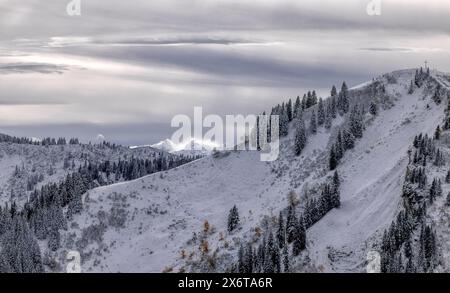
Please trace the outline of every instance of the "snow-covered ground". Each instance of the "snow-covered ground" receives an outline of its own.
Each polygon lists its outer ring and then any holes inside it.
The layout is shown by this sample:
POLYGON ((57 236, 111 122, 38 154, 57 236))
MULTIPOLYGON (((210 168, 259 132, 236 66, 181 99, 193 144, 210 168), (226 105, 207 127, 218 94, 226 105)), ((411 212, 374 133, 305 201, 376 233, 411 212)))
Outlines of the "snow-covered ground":
POLYGON ((58 182, 63 179, 66 175, 77 170, 79 166, 88 161, 95 163, 107 160, 112 162, 121 159, 128 159, 133 156, 137 158, 149 158, 156 155, 162 151, 149 148, 137 149, 130 149, 126 147, 120 147, 112 148, 101 145, 57 145, 45 146, 25 144, 0 143, 0 206, 7 202, 15 201, 18 203, 22 203, 26 200, 29 193, 27 189, 27 182, 33 176, 37 176, 42 175, 42 180, 35 187, 39 188, 41 186, 53 182, 58 182), (16 167, 20 169, 22 175, 18 176, 13 176, 16 170, 16 167))
MULTIPOLYGON (((273 163, 260 162, 258 152, 226 152, 217 158, 211 156, 168 171, 150 175, 137 180, 98 188, 89 192, 85 212, 77 218, 64 237, 66 249, 81 249, 84 262, 83 271, 138 272, 185 271, 187 262, 200 258, 201 251, 192 239, 194 233, 201 234, 206 220, 210 226, 207 238, 209 251, 217 257, 234 257, 241 238, 249 239, 254 235, 263 222, 275 218, 288 203, 288 194, 293 191, 301 200, 307 197, 305 190, 312 190, 330 174, 327 170, 327 156, 335 128, 344 122, 341 117, 333 121, 334 128, 330 131, 320 128, 318 134, 309 137, 307 146, 299 158, 293 154, 293 130, 281 143, 281 152, 279 160, 273 163), (229 236, 226 230, 227 213, 234 204, 240 211, 242 229, 229 236), (118 212, 122 215, 119 226, 112 219, 118 212), (89 236, 92 231, 100 238, 89 236)), ((363 137, 351 151, 347 152, 338 170, 342 178, 341 192, 342 207, 331 211, 307 232, 308 254, 314 267, 321 271, 333 272, 364 271, 366 252, 379 243, 380 235, 391 222, 399 209, 401 192, 407 162, 407 151, 415 135, 421 132, 431 134, 444 117, 444 107, 435 105, 420 89, 411 95, 407 94, 414 70, 407 70, 392 73, 397 82, 388 81, 383 77, 378 78, 385 84, 391 103, 374 118, 368 117, 368 124, 363 137)), ((363 92, 372 82, 356 87, 357 92, 363 92)))
POLYGON ((380 238, 382 233, 390 223, 398 210, 400 203, 403 180, 408 162, 407 151, 416 134, 423 132, 432 135, 436 127, 444 117, 444 107, 436 105, 428 99, 424 101, 422 91, 417 91, 412 95, 407 95, 407 89, 412 77, 412 72, 403 72, 398 77, 398 84, 388 86, 388 90, 392 96, 398 96, 395 106, 390 109, 380 112, 379 116, 368 126, 364 133, 364 137, 358 142, 353 150, 347 153, 339 169, 343 181, 341 190, 342 204, 341 208, 330 211, 322 220, 312 227, 308 233, 310 241, 309 247, 311 256, 316 262, 318 266, 323 266, 324 271, 364 271, 366 254, 370 249, 373 236, 380 238), (328 254, 334 254, 331 261, 328 254))
MULTIPOLYGON (((275 223, 280 211, 287 207, 289 194, 299 199, 301 208, 306 200, 316 195, 318 188, 332 173, 328 171, 328 154, 339 127, 346 123, 346 118, 338 116, 329 131, 320 126, 317 134, 308 136, 308 142, 300 157, 294 154, 294 126, 290 125, 289 135, 281 139, 279 160, 272 162, 260 162, 260 153, 247 151, 227 151, 195 161, 171 170, 157 173, 135 180, 92 189, 85 196, 83 213, 75 216, 67 231, 62 231, 62 247, 55 256, 63 266, 67 251, 76 250, 81 253, 83 272, 179 272, 188 271, 205 258, 205 246, 212 271, 223 271, 236 257, 238 247, 243 240, 257 242, 267 223, 275 223), (226 231, 228 212, 235 205, 239 209, 241 228, 231 234, 226 231)), ((367 107, 372 99, 373 84, 377 82, 386 88, 387 95, 381 103, 382 108, 376 116, 366 114, 366 128, 362 139, 357 141, 354 149, 347 151, 338 168, 341 179, 341 207, 330 211, 307 231, 307 250, 302 254, 310 260, 310 266, 300 271, 315 270, 329 272, 364 272, 367 252, 378 247, 382 232, 389 226, 401 207, 401 192, 408 159, 407 152, 416 134, 424 133, 432 134, 438 124, 442 123, 446 103, 436 105, 425 88, 417 89, 412 95, 408 94, 409 85, 414 76, 414 70, 401 70, 378 78, 353 88, 350 93, 353 100, 367 107)), ((0 143, 0 166, 4 171, 0 176, 0 183, 4 186, 2 200, 9 200, 7 192, 11 185, 10 178, 16 167, 23 165, 29 173, 36 165, 41 172, 47 172, 50 165, 55 169, 54 174, 46 176, 45 182, 55 182, 68 171, 61 167, 68 154, 75 156, 75 164, 83 163, 86 154, 98 160, 116 158, 138 153, 140 157, 150 155, 156 151, 151 147, 138 147, 114 153, 94 149, 88 150, 55 147, 45 148, 27 145, 15 146, 0 143)), ((439 235, 443 243, 450 239, 449 220, 442 203, 430 214, 437 219, 439 235)), ((444 86, 450 83, 445 74, 434 72, 433 77, 444 86)), ((170 147, 173 152, 175 147, 169 140, 152 147, 161 148, 170 147)), ((442 244, 443 255, 448 256, 450 249, 447 244, 442 244)), ((305 112, 305 120, 309 121, 310 112, 305 112)), ((450 189, 444 188, 445 195, 450 189)))

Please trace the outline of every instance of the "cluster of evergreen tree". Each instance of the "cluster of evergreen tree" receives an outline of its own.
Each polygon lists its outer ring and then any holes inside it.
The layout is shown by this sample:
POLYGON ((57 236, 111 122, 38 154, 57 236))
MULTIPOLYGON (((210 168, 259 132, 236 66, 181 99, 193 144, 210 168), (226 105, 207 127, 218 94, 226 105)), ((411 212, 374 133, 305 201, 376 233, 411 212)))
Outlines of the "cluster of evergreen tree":
MULTIPOLYGON (((317 107, 317 113, 314 109, 311 112, 309 127, 309 133, 316 134, 318 127, 324 126, 327 130, 331 128, 333 119, 337 117, 338 105, 339 98, 335 86, 333 86, 331 92, 330 98, 324 100, 320 97, 317 107)), ((295 126, 295 134, 294 149, 296 156, 300 155, 306 144, 307 140, 307 131, 303 117, 303 113, 306 108, 302 106, 303 104, 298 97, 294 105, 294 119, 296 119, 294 126, 295 126)), ((341 103, 346 104, 348 101, 348 93, 344 81, 343 88, 344 93, 340 95, 341 98, 341 103)), ((307 99, 306 95, 303 99, 307 99)), ((340 113, 344 113, 344 111, 340 111, 340 113)))
POLYGON ((0 209, 0 237, 1 241, 0 271, 11 272, 34 272, 43 270, 36 238, 40 240, 47 239, 48 246, 51 251, 57 251, 60 247, 60 230, 67 230, 67 221, 72 219, 75 214, 79 214, 83 208, 82 195, 92 188, 124 180, 132 180, 156 172, 170 169, 189 162, 199 157, 197 156, 161 156, 151 159, 138 159, 133 157, 128 160, 120 160, 116 162, 105 161, 97 164, 87 161, 74 172, 66 176, 64 180, 59 183, 52 183, 42 186, 40 190, 34 190, 30 196, 30 199, 19 214, 14 203, 11 208, 0 209), (21 252, 22 247, 29 252, 21 252), (62 209, 67 207, 67 213, 62 209), (26 253, 33 253, 32 257, 26 253), (20 241, 29 241, 24 244, 20 241), (26 261, 21 258, 28 257, 26 261))
POLYGON ((23 137, 19 137, 11 136, 3 134, 0 133, 0 143, 7 143, 24 144, 28 144, 39 145, 40 143, 29 138, 23 137))
MULTIPOLYGON (((25 144, 42 146, 67 145, 79 145, 81 144, 78 138, 71 138, 67 142, 66 138, 62 137, 58 138, 54 138, 48 137, 41 140, 37 140, 26 137, 19 137, 6 135, 0 133, 0 143, 4 143, 25 144)), ((99 145, 106 148, 115 149, 121 146, 114 143, 103 141, 99 145)))
POLYGON ((236 206, 236 204, 230 211, 229 213, 227 227, 228 228, 228 232, 232 232, 233 231, 239 226, 239 222, 240 222, 238 210, 236 206))
POLYGON ((412 253, 410 245, 411 237, 414 227, 414 222, 405 211, 401 211, 398 215, 395 221, 392 222, 388 230, 384 231, 381 248, 382 251, 381 256, 381 271, 384 273, 402 272, 403 260, 401 247, 405 247, 406 253, 410 258, 412 253))
POLYGON ((331 146, 329 157, 329 169, 332 170, 336 169, 340 161, 343 157, 345 152, 353 148, 355 144, 356 139, 362 138, 364 127, 363 114, 364 116, 363 110, 359 110, 358 105, 355 105, 349 117, 349 122, 348 127, 343 129, 338 132, 335 143, 331 146))
POLYGON ((307 202, 305 207, 304 216, 303 216, 306 229, 310 228, 313 225, 325 216, 328 212, 334 208, 340 208, 340 181, 339 176, 337 171, 335 171, 331 183, 327 183, 323 186, 321 194, 318 199, 312 199, 307 202))
POLYGON ((427 176, 425 170, 425 168, 420 166, 415 166, 411 165, 413 166, 408 166, 405 178, 405 181, 408 182, 412 184, 417 184, 420 189, 422 189, 426 187, 427 183, 427 176))
POLYGON ((342 83, 341 90, 337 98, 337 108, 340 114, 342 115, 348 112, 350 108, 350 105, 348 88, 345 82, 342 83))
POLYGON ((10 209, 7 204, 4 208, 0 208, 0 273, 40 273, 44 271, 41 254, 38 243, 32 231, 29 227, 26 217, 21 213, 17 213, 17 208, 14 203, 10 209))
POLYGON ((241 245, 238 254, 238 259, 236 267, 237 272, 244 273, 271 273, 290 272, 291 265, 290 260, 291 256, 298 256, 306 247, 306 230, 319 220, 331 209, 340 207, 340 194, 339 190, 340 184, 339 174, 335 172, 331 181, 323 186, 321 195, 318 200, 311 200, 305 207, 302 215, 297 215, 295 206, 291 204, 287 209, 286 216, 283 216, 283 212, 280 212, 278 219, 278 225, 275 236, 270 229, 263 239, 261 244, 254 249, 251 242, 241 245))
MULTIPOLYGON (((410 151, 410 162, 408 166, 402 193, 404 210, 399 213, 395 221, 393 221, 389 229, 385 231, 382 241, 381 250, 381 266, 382 272, 389 273, 395 273, 404 272, 408 273, 423 272, 430 272, 437 264, 436 236, 434 231, 431 226, 427 225, 425 221, 427 210, 427 205, 432 204, 435 198, 442 195, 442 190, 440 178, 435 178, 427 191, 427 176, 425 172, 426 158, 437 152, 433 140, 426 135, 421 134, 415 137, 413 145, 414 155, 412 159, 410 151), (413 237, 420 233, 418 247, 413 250, 413 237)), ((450 181, 450 171, 445 179, 450 181)))
POLYGON ((435 177, 430 188, 429 193, 429 201, 431 205, 437 197, 441 197, 443 193, 442 188, 441 180, 435 177))
MULTIPOLYGON (((414 147, 412 159, 413 164, 419 165, 426 166, 428 161, 435 159, 436 149, 435 143, 434 142, 432 138, 429 138, 427 134, 423 135, 424 134, 420 134, 416 136, 415 136, 413 144, 414 147)), ((411 161, 411 157, 410 155, 410 159, 411 161)))
POLYGON ((425 71, 421 66, 420 69, 416 69, 415 75, 414 78, 414 84, 419 88, 421 88, 425 81, 429 78, 430 74, 430 71, 428 67, 425 71))

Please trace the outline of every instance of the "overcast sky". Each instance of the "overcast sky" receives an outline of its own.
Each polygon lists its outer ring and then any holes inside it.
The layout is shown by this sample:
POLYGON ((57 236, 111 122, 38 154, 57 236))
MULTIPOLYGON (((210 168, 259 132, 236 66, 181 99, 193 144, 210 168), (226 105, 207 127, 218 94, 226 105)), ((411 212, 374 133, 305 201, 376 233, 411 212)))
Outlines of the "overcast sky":
POLYGON ((203 106, 205 114, 237 114, 258 113, 288 98, 293 98, 313 88, 325 97, 333 84, 339 85, 344 79, 352 86, 389 71, 420 66, 427 59, 433 67, 450 72, 450 2, 434 0, 381 0, 381 16, 369 16, 365 9, 370 0, 290 0, 151 0, 81 0, 81 16, 70 16, 65 12, 69 0, 0 0, 0 131, 27 136, 77 136, 86 141, 94 141, 98 134, 104 135, 106 139, 128 145, 153 143, 171 136, 170 120, 176 114, 193 114, 193 106, 203 106))

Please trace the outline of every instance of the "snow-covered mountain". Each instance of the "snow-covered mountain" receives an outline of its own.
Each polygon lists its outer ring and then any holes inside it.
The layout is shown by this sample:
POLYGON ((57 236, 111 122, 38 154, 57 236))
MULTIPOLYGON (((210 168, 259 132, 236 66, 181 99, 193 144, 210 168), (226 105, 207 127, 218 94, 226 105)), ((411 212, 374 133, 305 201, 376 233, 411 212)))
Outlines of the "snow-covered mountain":
MULTIPOLYGON (((80 251, 83 272, 217 272, 242 270, 238 256, 253 251, 252 266, 255 271, 270 269, 267 263, 258 263, 267 254, 274 256, 284 265, 284 258, 289 260, 289 272, 364 272, 368 263, 367 258, 371 251, 381 252, 383 259, 382 264, 385 269, 387 257, 398 259, 398 265, 389 265, 390 271, 407 271, 412 264, 416 270, 426 266, 429 271, 448 271, 450 267, 449 227, 450 219, 446 196, 450 189, 450 180, 445 180, 450 160, 450 125, 447 108, 450 95, 450 75, 438 72, 420 73, 415 70, 400 70, 380 76, 370 81, 305 109, 302 116, 307 128, 307 140, 300 154, 296 155, 299 126, 295 118, 287 125, 287 135, 280 138, 280 158, 273 162, 261 162, 257 151, 223 151, 218 155, 205 157, 169 170, 155 173, 135 180, 94 188, 83 195, 83 210, 69 222, 66 230, 61 230, 61 242, 57 251, 49 251, 44 240, 40 242, 42 249, 52 265, 46 265, 47 270, 61 271, 65 267, 67 251, 80 251), (298 221, 290 226, 289 220, 280 223, 279 219, 292 219, 294 213, 306 227, 306 247, 294 254, 297 239, 284 250, 275 249, 271 235, 279 240, 279 230, 289 234, 298 221), (443 195, 425 205, 419 216, 407 214, 405 222, 392 228, 405 210, 409 213, 420 211, 432 187, 433 178, 441 179, 443 195), (340 190, 340 205, 324 208, 330 181, 340 190), (384 235, 387 229, 402 231, 387 254, 384 235), (330 113, 334 97, 342 110, 333 118, 326 115, 329 125, 320 119, 325 104, 326 113, 330 113), (431 225, 438 236, 425 249, 423 244, 425 225, 431 225), (410 175, 413 169, 429 178, 423 186, 416 186, 410 175), (239 223, 236 229, 230 229, 230 210, 235 206, 239 213, 239 223), (422 263, 422 251, 433 248, 433 259, 426 265, 422 263), (411 207, 412 200, 405 186, 412 188, 415 193, 415 206, 411 207), (410 254, 405 252, 408 240, 413 243, 410 254), (335 170, 339 175, 339 186, 334 182, 335 170), (336 162, 331 159, 340 152, 342 157, 336 162), (362 138, 347 134, 361 131, 362 138), (431 137, 418 139, 419 134, 431 137), (408 227, 407 233, 398 227, 408 227)), ((182 151, 169 140, 150 146, 170 152, 182 151)), ((20 153, 7 158, 20 158, 20 153)))
POLYGON ((212 142, 203 141, 191 138, 186 142, 182 144, 178 144, 174 143, 170 138, 149 146, 155 149, 158 149, 175 154, 194 155, 207 155, 211 153, 214 149, 218 147, 217 145, 212 142))

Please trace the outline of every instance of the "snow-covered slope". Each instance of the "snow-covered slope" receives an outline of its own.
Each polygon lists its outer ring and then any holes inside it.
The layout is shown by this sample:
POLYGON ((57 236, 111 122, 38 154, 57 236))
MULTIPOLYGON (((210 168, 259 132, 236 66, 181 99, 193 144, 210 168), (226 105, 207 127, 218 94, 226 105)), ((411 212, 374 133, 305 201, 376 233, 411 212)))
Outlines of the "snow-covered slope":
POLYGON ((77 170, 79 166, 88 161, 95 163, 107 160, 113 162, 120 159, 124 160, 132 157, 139 158, 148 158, 158 155, 161 151, 148 148, 135 150, 120 146, 110 147, 102 145, 81 144, 73 145, 50 145, 46 146, 27 144, 5 143, 0 143, 0 204, 14 201, 18 203, 25 201, 30 191, 28 187, 29 182, 34 182, 38 184, 32 185, 32 190, 50 182, 58 182, 63 179, 66 175, 77 170), (18 167, 19 172, 15 172, 18 167))
POLYGON ((395 106, 385 111, 381 111, 379 115, 365 130, 363 139, 357 143, 355 149, 347 153, 339 169, 343 181, 341 190, 342 202, 341 208, 330 211, 320 222, 313 226, 309 233, 311 256, 318 265, 322 265, 325 271, 364 271, 367 250, 371 248, 371 241, 374 236, 381 237, 380 233, 390 224, 400 205, 402 184, 408 162, 407 152, 415 135, 422 132, 432 135, 436 127, 444 118, 444 107, 436 105, 428 99, 424 99, 421 90, 411 95, 406 94, 407 88, 412 78, 412 72, 395 72, 398 83, 387 88, 391 96, 396 97, 395 106), (331 253, 333 262, 329 257, 331 253))
MULTIPOLYGON (((298 158, 293 153, 293 129, 281 142, 280 158, 272 163, 260 162, 258 152, 225 152, 218 156, 204 158, 169 171, 153 174, 137 180, 94 189, 87 193, 83 213, 75 218, 68 231, 63 232, 63 247, 60 251, 61 262, 66 250, 77 250, 81 252, 84 271, 126 272, 203 271, 202 262, 207 262, 211 271, 225 271, 236 258, 238 245, 244 240, 255 243, 261 239, 261 232, 274 223, 278 213, 288 205, 288 194, 300 201, 301 207, 307 199, 315 196, 319 187, 332 173, 328 171, 328 153, 336 135, 336 131, 345 121, 345 117, 337 117, 330 131, 320 126, 317 134, 309 136, 307 146, 298 158), (242 228, 232 233, 227 232, 227 212, 235 205, 239 208, 242 228)), ((444 105, 437 105, 432 102, 426 88, 417 89, 412 95, 408 94, 409 85, 414 76, 414 70, 403 70, 379 77, 375 80, 385 87, 387 94, 379 104, 383 108, 377 116, 366 114, 366 128, 363 138, 357 141, 354 149, 347 151, 338 168, 341 178, 341 207, 330 212, 307 231, 307 250, 302 256, 310 262, 306 268, 300 260, 293 265, 297 271, 356 272, 364 271, 366 252, 378 244, 381 233, 389 226, 399 209, 402 183, 407 163, 407 151, 415 135, 421 132, 431 134, 444 117, 444 105)), ((353 89, 351 93, 352 99, 366 106, 370 103, 373 81, 353 89)))

